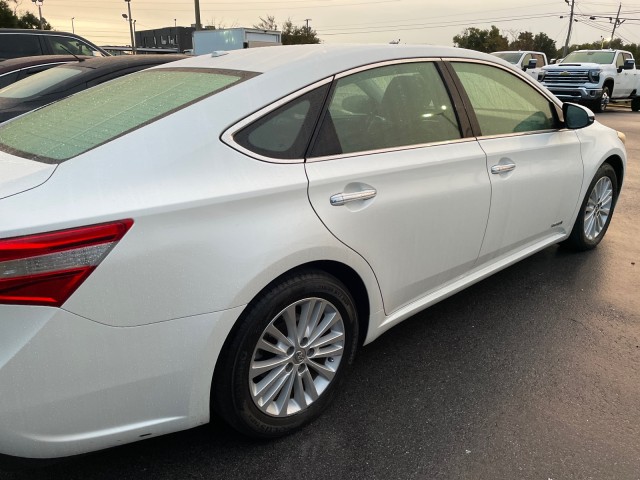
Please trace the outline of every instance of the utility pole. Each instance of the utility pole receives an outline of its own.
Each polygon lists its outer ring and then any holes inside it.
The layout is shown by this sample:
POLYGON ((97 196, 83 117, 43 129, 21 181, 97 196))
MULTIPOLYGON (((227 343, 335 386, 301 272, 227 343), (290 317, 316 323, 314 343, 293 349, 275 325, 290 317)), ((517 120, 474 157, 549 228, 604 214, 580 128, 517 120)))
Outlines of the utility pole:
POLYGON ((621 9, 621 3, 620 3, 616 18, 614 22, 613 31, 612 29, 611 40, 609 41, 613 41, 614 36, 615 32, 617 26, 622 24, 625 20, 620 20, 619 17, 621 9))
MULTIPOLYGON (((563 57, 567 57, 566 56, 568 52, 568 47, 572 31, 572 27, 574 16, 574 12, 575 0, 571 0, 571 8, 569 24, 568 32, 567 36, 563 50, 563 57)), ((565 0, 566 3, 569 4, 569 0, 565 0)))
POLYGON ((200 30, 202 29, 200 17, 200 11, 199 0, 194 0, 195 10, 195 28, 196 30, 200 30))

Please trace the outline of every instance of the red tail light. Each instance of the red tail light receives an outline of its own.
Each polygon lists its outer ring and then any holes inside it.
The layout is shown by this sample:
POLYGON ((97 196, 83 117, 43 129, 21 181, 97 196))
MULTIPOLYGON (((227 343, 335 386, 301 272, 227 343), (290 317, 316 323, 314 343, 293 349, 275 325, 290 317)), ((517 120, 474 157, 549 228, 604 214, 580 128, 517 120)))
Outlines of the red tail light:
POLYGON ((51 232, 4 239, 0 239, 0 304, 12 304, 61 306, 91 273, 132 226, 133 220, 128 219, 120 221, 51 232))

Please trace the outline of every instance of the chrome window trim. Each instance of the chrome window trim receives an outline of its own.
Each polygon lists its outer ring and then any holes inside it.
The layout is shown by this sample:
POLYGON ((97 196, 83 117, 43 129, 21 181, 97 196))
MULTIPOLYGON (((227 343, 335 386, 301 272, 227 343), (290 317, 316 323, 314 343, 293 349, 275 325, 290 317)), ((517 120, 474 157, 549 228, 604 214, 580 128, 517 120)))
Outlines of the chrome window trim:
MULTIPOLYGON (((220 140, 230 147, 250 157, 264 162, 289 164, 294 163, 301 163, 305 162, 305 158, 295 159, 281 159, 260 155, 238 144, 233 138, 235 134, 243 128, 265 115, 287 103, 305 94, 314 89, 338 79, 364 71, 385 66, 412 63, 418 63, 427 61, 434 62, 442 61, 440 57, 413 57, 409 58, 382 61, 360 66, 347 70, 341 72, 314 83, 304 88, 286 96, 246 117, 225 130, 220 136, 220 140)), ((383 152, 396 150, 421 147, 425 145, 431 145, 450 142, 437 142, 428 144, 414 145, 384 149, 383 152)), ((317 158, 329 159, 330 158, 344 157, 345 153, 328 157, 318 157, 311 159, 307 159, 307 161, 317 161, 317 158)), ((378 152, 378 150, 368 150, 364 151, 356 152, 354 156, 360 155, 364 153, 378 152)), ((463 139, 455 139, 458 141, 463 139)))
POLYGON ((350 158, 369 155, 419 149, 439 146, 453 144, 471 142, 477 142, 477 137, 465 137, 457 139, 419 144, 406 145, 396 147, 392 147, 381 149, 367 150, 317 157, 307 158, 307 163, 311 163, 334 160, 346 158, 350 158))
POLYGON ((388 60, 365 65, 341 72, 335 75, 335 79, 337 80, 348 76, 375 68, 379 68, 392 65, 398 65, 410 63, 437 62, 441 61, 441 57, 410 57, 412 58, 407 58, 392 60, 388 60))
MULTIPOLYGON (((233 138, 236 133, 248 125, 274 110, 314 89, 339 79, 371 69, 400 64, 428 62, 455 62, 476 63, 499 68, 512 75, 525 80, 542 95, 559 108, 563 104, 551 94, 543 89, 530 78, 524 75, 519 75, 510 67, 486 60, 461 57, 412 57, 403 59, 387 60, 373 63, 346 70, 309 85, 302 89, 292 93, 253 113, 226 129, 220 136, 220 140, 230 147, 251 158, 269 163, 290 164, 325 161, 343 158, 349 158, 372 154, 385 153, 449 144, 480 140, 546 133, 563 130, 563 128, 542 130, 530 132, 520 132, 505 134, 474 137, 465 137, 446 141, 417 144, 380 149, 368 150, 319 157, 292 159, 281 159, 260 155, 238 144, 233 138)), ((560 112, 559 119, 563 120, 560 112)))
POLYGON ((254 159, 270 163, 294 164, 304 162, 304 158, 294 159, 282 159, 264 156, 256 153, 238 144, 233 138, 236 133, 255 121, 291 101, 315 89, 332 82, 334 77, 331 76, 307 86, 288 95, 283 97, 276 101, 251 114, 225 130, 220 137, 221 141, 230 147, 254 159))

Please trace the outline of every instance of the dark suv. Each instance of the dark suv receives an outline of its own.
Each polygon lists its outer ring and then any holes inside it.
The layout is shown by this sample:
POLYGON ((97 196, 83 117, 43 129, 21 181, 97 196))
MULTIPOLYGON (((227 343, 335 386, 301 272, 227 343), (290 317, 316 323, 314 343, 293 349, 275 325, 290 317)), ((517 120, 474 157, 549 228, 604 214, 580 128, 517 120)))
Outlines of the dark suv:
POLYGON ((65 55, 109 56, 107 52, 85 39, 75 34, 63 32, 23 29, 12 29, 0 28, 0 60, 29 56, 54 54, 65 55))

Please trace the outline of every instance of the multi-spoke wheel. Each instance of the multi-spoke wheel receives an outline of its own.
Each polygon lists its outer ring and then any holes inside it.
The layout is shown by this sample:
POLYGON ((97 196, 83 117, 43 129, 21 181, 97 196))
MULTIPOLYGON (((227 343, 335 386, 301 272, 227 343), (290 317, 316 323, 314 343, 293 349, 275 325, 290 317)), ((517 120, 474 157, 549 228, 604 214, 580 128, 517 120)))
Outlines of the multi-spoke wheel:
POLYGON ((284 279, 266 290, 251 304, 227 343, 219 361, 212 389, 213 408, 226 420, 242 432, 259 437, 273 437, 286 434, 315 419, 328 404, 345 369, 354 356, 357 344, 358 328, 354 302, 345 286, 334 277, 322 272, 306 272, 284 279))
POLYGON ((610 223, 617 197, 618 187, 617 177, 613 168, 608 164, 603 164, 599 169, 589 187, 585 198, 582 204, 570 236, 567 240, 567 244, 579 250, 585 250, 593 248, 602 240, 610 223))

